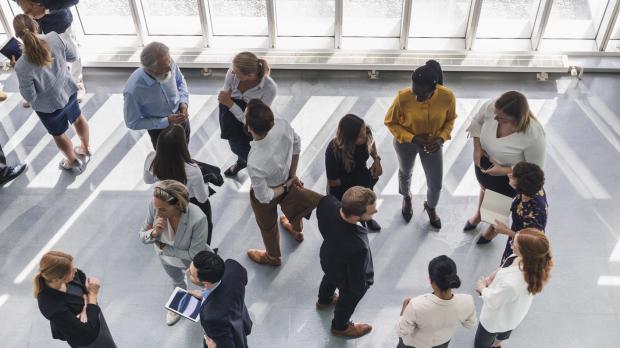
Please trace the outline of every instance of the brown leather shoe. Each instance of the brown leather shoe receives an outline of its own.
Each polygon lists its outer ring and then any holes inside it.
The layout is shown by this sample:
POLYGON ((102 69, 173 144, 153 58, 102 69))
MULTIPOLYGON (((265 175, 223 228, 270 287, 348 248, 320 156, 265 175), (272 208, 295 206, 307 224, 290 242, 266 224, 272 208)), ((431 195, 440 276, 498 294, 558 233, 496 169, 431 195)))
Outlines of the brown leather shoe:
POLYGON ((412 218, 413 212, 412 208, 411 197, 404 197, 403 200, 402 205, 402 209, 401 211, 402 215, 406 222, 410 222, 412 218))
POLYGON ((426 201, 424 203, 424 209, 427 213, 429 217, 430 224, 434 227, 438 229, 440 229, 442 225, 441 226, 441 221, 440 217, 436 214, 436 209, 434 208, 429 207, 426 201))
POLYGON ((322 304, 317 301, 316 304, 316 309, 319 310, 323 310, 328 308, 334 305, 338 302, 339 296, 337 293, 334 293, 331 298, 331 299, 330 303, 324 304, 322 304))
POLYGON ((371 332, 372 326, 368 324, 360 323, 355 323, 349 322, 347 329, 343 330, 335 330, 333 327, 331 330, 332 335, 344 337, 355 338, 361 337, 371 332))
POLYGON ((248 257, 253 261, 259 264, 274 266, 281 266, 281 257, 275 257, 269 256, 265 250, 249 249, 247 252, 248 257))
POLYGON ((304 238, 303 232, 298 232, 293 229, 292 225, 288 219, 285 215, 281 215, 279 219, 280 224, 281 224, 286 231, 298 242, 303 242, 304 238))

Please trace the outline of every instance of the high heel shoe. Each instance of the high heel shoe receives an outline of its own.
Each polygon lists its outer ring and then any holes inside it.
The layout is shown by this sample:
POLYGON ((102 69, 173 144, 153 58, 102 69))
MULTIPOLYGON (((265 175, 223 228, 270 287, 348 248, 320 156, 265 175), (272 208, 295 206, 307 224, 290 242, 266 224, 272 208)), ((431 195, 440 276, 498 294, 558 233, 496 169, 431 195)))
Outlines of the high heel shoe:
POLYGON ((442 225, 441 224, 441 220, 439 216, 437 215, 436 210, 435 208, 430 208, 425 200, 424 205, 424 210, 427 212, 431 226, 436 227, 434 228, 440 229, 442 225))
POLYGON ((476 229, 476 228, 478 225, 478 223, 474 224, 470 223, 469 220, 467 220, 465 226, 464 225, 463 231, 470 231, 476 229))

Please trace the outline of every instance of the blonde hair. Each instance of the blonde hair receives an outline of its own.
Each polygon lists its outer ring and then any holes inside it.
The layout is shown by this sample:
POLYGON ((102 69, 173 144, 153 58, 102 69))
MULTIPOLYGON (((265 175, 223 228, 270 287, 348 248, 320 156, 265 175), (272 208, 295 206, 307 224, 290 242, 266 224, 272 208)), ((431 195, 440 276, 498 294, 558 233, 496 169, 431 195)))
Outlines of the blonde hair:
POLYGON ((13 26, 17 37, 21 39, 23 43, 24 54, 29 62, 37 66, 47 66, 51 64, 52 58, 47 42, 41 39, 37 35, 39 28, 37 22, 27 15, 23 14, 18 14, 13 21, 13 26))
POLYGON ((45 281, 51 281, 64 278, 72 272, 72 267, 73 257, 66 253, 59 251, 48 251, 41 259, 39 265, 39 270, 35 275, 33 279, 33 294, 36 299, 44 287, 45 281))
POLYGON ((189 202, 189 195, 187 187, 183 184, 175 180, 162 180, 156 184, 154 191, 154 197, 159 199, 169 204, 177 207, 181 212, 185 212, 188 206, 189 202))
POLYGON ((517 122, 517 132, 525 132, 528 128, 531 122, 531 120, 535 118, 530 108, 526 97, 522 93, 515 91, 508 91, 501 95, 495 102, 495 108, 503 112, 512 118, 517 122))
POLYGON ((258 58, 254 53, 245 51, 237 54, 234 58, 232 63, 233 67, 237 69, 241 74, 246 75, 256 74, 257 78, 261 80, 270 73, 270 69, 268 64, 266 60, 258 58))

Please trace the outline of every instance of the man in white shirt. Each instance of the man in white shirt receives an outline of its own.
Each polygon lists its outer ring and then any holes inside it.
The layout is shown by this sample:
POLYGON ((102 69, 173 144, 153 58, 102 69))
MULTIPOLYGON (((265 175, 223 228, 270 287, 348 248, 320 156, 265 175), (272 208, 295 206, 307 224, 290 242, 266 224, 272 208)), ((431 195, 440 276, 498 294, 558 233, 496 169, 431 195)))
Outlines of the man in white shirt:
POLYGON ((296 175, 297 166, 301 149, 300 139, 291 126, 289 122, 283 119, 275 119, 272 110, 259 99, 251 99, 245 110, 245 121, 247 128, 253 139, 248 157, 247 169, 251 180, 251 189, 250 193, 251 205, 265 245, 265 250, 250 249, 247 253, 249 258, 258 263, 276 266, 281 265, 281 256, 277 224, 278 218, 277 207, 279 204, 284 214, 280 218, 280 222, 287 231, 299 242, 303 241, 302 224, 302 217, 308 218, 317 205, 322 196, 315 192, 304 188, 302 183, 296 175))

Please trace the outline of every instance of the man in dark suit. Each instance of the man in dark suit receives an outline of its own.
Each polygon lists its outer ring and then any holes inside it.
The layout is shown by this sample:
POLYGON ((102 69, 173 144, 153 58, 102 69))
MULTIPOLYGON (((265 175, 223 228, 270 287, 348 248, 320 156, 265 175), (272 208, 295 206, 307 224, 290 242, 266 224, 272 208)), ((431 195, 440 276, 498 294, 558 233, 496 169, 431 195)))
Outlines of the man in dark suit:
POLYGON ((356 338, 368 334, 372 329, 372 325, 361 323, 352 323, 350 319, 357 305, 374 281, 373 263, 366 228, 359 223, 369 221, 376 212, 376 194, 370 189, 359 186, 354 186, 345 192, 340 203, 333 195, 328 195, 321 199, 316 211, 320 233, 324 239, 320 249, 320 264, 325 274, 321 282, 316 305, 317 309, 326 309, 335 304, 331 330, 332 335, 356 338), (338 289, 339 293, 334 292, 338 289))
POLYGON ((201 324, 207 336, 216 343, 218 348, 248 348, 247 337, 251 332, 252 323, 244 301, 245 293, 245 287, 248 281, 247 272, 237 261, 229 259, 224 262, 219 256, 209 251, 202 251, 195 255, 188 271, 191 282, 201 287, 201 291, 195 290, 189 291, 202 301, 200 317, 201 324))

